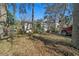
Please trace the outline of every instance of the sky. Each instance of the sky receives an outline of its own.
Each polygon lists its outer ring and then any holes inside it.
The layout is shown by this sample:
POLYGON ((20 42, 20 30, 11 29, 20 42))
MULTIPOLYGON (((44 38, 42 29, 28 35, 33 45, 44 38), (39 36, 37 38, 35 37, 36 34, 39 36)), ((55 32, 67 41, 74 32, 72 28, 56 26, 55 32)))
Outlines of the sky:
POLYGON ((36 19, 40 19, 44 17, 45 15, 45 4, 35 4, 35 17, 36 19))
MULTIPOLYGON (((35 3, 34 6, 34 20, 41 19, 43 19, 45 15, 45 9, 46 5, 44 4, 39 3, 35 3)), ((31 7, 27 7, 26 5, 26 10, 27 12, 25 16, 27 20, 31 20, 32 16, 32 11, 31 7)), ((17 2, 16 6, 17 4, 17 10, 16 15, 17 19, 20 19, 20 15, 18 10, 20 9, 18 9, 19 5, 17 2)), ((9 9, 12 13, 13 8, 12 10, 12 7, 9 7, 9 9)), ((70 14, 67 14, 67 11, 65 15, 68 15, 70 14)), ((70 10, 70 7, 69 8, 70 10)), ((22 16, 23 16, 23 15, 22 14, 22 16)))
MULTIPOLYGON (((43 19, 43 18, 45 15, 45 4, 43 4, 35 3, 34 6, 34 18, 35 20, 39 19, 43 19)), ((32 9, 31 8, 26 6, 26 10, 27 12, 25 16, 26 16, 26 18, 31 20, 32 14, 32 9)), ((17 19, 20 19, 20 16, 19 11, 17 11, 16 14, 17 19)), ((12 12, 12 7, 7 8, 11 11, 9 12, 12 12)), ((17 10, 18 10, 19 4, 15 4, 17 5, 17 10)))

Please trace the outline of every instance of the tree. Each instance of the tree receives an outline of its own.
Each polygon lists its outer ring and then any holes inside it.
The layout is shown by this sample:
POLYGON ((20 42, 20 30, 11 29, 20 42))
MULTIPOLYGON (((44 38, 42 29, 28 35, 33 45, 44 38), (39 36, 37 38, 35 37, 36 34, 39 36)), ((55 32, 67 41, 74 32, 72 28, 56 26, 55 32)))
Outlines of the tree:
POLYGON ((15 17, 15 10, 14 9, 17 9, 15 7, 13 8, 13 13, 12 14, 8 8, 12 6, 12 4, 7 4, 6 2, 5 6, 6 12, 6 24, 9 26, 14 24, 16 22, 14 21, 15 19, 14 15, 15 17))
POLYGON ((44 18, 46 20, 45 23, 47 23, 47 29, 48 31, 52 31, 52 28, 53 27, 52 24, 53 24, 53 19, 52 19, 52 16, 46 16, 44 18), (52 27, 51 26, 52 26, 52 27))
POLYGON ((14 20, 15 18, 16 11, 17 7, 16 9, 16 3, 11 3, 7 4, 7 13, 8 12, 11 10, 8 10, 8 8, 12 6, 13 11, 12 9, 13 12, 12 13, 14 16, 14 20))
MULTIPOLYGON (((55 25, 54 26, 55 29, 56 25, 57 18, 59 18, 59 14, 61 16, 60 20, 63 21, 63 20, 65 17, 64 18, 65 11, 67 7, 66 5, 68 4, 47 4, 46 9, 46 10, 45 14, 49 16, 50 17, 51 16, 53 18, 51 18, 53 21, 55 25)), ((49 23, 49 26, 50 24, 50 19, 48 19, 49 21, 49 22, 48 22, 46 23, 49 23)), ((62 25, 64 25, 63 22, 62 25)), ((61 27, 62 27, 62 26, 61 25, 61 27)))
POLYGON ((19 4, 20 6, 19 5, 19 10, 21 21, 24 21, 25 20, 26 12, 27 14, 26 8, 26 4, 24 2, 23 4, 19 4))
MULTIPOLYGON (((59 26, 60 31, 61 33, 61 31, 64 26, 65 24, 66 26, 66 18, 65 20, 66 16, 65 14, 68 12, 68 17, 71 13, 72 15, 72 9, 69 9, 73 7, 70 7, 73 5, 71 4, 66 4, 60 3, 62 4, 47 4, 46 9, 46 10, 45 14, 49 16, 52 16, 52 19, 54 22, 56 26, 56 22, 59 21, 60 27, 59 26)), ((55 25, 54 27, 56 27, 55 25)))
POLYGON ((34 23, 33 25, 34 19, 34 3, 32 3, 32 31, 33 29, 34 23))
POLYGON ((7 18, 7 8, 8 4, 6 3, 3 5, 5 6, 6 14, 6 20, 7 18))
POLYGON ((73 16, 73 24, 72 37, 72 42, 73 46, 74 46, 79 49, 79 4, 77 3, 72 5, 74 6, 73 16))
POLYGON ((26 19, 26 12, 27 14, 26 7, 26 3, 22 3, 24 4, 20 3, 19 6, 19 10, 21 21, 22 32, 25 33, 25 28, 23 27, 25 27, 24 23, 26 19))
POLYGON ((14 16, 15 15, 12 15, 8 10, 7 12, 7 21, 6 21, 8 25, 13 25, 15 23, 14 16))
POLYGON ((32 23, 32 31, 34 31, 34 8, 35 4, 33 3, 31 3, 27 5, 29 6, 27 7, 31 8, 32 16, 32 21, 31 19, 32 23))
POLYGON ((12 3, 11 5, 13 6, 13 15, 15 15, 16 11, 16 3, 12 3))

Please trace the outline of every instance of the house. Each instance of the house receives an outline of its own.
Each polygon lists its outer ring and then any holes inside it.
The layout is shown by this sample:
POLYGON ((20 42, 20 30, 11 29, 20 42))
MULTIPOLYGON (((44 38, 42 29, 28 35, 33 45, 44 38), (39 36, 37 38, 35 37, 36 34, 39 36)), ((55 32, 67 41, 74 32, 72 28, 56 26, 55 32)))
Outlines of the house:
POLYGON ((52 31, 54 31, 59 29, 58 25, 59 27, 59 23, 55 21, 55 20, 51 18, 52 19, 49 18, 47 18, 42 21, 42 25, 44 29, 44 31, 49 31, 47 30, 52 31))
POLYGON ((32 22, 28 21, 22 21, 22 27, 23 31, 27 33, 32 32, 32 22))

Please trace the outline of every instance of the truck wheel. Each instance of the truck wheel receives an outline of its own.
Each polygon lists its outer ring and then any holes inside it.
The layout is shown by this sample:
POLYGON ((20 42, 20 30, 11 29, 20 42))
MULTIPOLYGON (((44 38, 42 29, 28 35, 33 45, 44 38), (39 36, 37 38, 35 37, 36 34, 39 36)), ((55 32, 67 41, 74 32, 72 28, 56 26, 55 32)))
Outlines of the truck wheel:
POLYGON ((61 34, 65 36, 67 35, 67 32, 66 31, 62 31, 61 34))

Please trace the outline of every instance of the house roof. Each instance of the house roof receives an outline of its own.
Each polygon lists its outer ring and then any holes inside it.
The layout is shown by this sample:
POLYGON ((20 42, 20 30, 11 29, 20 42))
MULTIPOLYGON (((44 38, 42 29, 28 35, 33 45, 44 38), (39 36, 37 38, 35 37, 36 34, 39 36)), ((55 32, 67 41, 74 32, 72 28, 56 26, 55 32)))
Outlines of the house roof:
POLYGON ((28 21, 22 21, 22 23, 27 23, 32 24, 32 22, 28 21))

